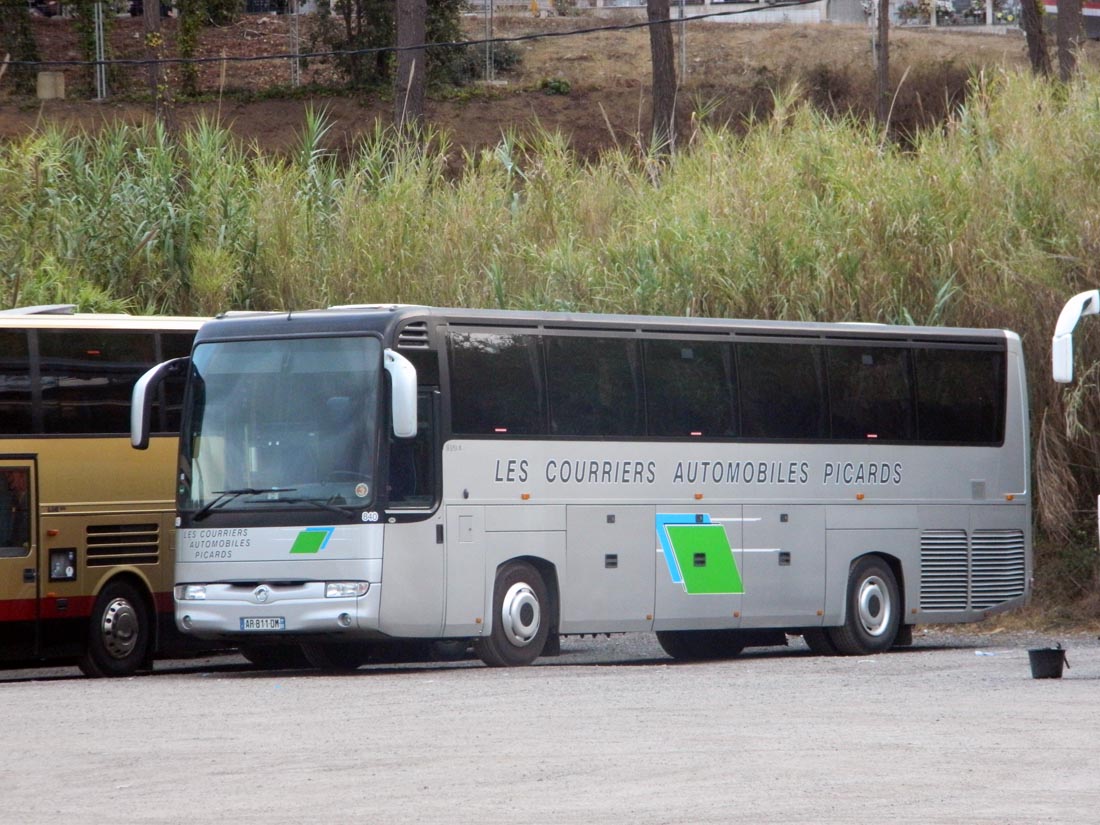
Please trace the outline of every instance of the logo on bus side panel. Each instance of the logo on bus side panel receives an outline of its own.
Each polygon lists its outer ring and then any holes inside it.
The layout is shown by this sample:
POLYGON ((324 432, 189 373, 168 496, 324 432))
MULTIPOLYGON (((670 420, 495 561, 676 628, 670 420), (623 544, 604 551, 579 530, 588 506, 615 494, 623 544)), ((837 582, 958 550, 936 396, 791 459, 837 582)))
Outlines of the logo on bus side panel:
POLYGON ((724 526, 712 522, 708 514, 656 514, 657 535, 673 582, 680 583, 688 594, 740 594, 744 592, 743 583, 724 526))
POLYGON ((293 554, 316 554, 325 548, 332 536, 335 528, 331 527, 310 527, 301 531, 296 538, 289 552, 293 554))

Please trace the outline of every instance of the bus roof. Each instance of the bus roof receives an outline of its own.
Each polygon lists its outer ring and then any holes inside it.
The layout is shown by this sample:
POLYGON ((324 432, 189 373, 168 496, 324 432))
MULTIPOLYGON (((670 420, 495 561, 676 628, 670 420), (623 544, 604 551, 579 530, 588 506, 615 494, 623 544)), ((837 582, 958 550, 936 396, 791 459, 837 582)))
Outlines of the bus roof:
POLYGON ((1015 333, 1001 329, 907 326, 857 322, 838 323, 604 314, 563 312, 446 308, 410 305, 372 305, 289 312, 227 314, 205 324, 197 340, 206 340, 374 331, 386 335, 412 322, 421 321, 435 325, 517 328, 536 328, 549 331, 575 329, 594 331, 653 333, 775 335, 811 338, 851 338, 855 339, 972 341, 986 344, 1018 338, 1015 333))
POLYGON ((158 316, 132 315, 121 313, 110 313, 42 312, 25 312, 17 309, 0 311, 0 329, 103 329, 126 330, 196 330, 209 318, 181 316, 158 316))

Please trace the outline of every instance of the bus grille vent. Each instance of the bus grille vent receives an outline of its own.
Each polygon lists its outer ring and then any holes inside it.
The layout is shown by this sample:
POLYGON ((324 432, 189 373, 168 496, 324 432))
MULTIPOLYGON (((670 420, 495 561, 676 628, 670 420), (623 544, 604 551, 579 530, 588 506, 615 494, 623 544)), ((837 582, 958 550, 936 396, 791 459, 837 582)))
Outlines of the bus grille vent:
POLYGON ((88 567, 109 566, 120 564, 156 564, 159 559, 159 526, 155 523, 140 523, 138 524, 90 525, 86 528, 86 558, 88 567))
POLYGON ((427 323, 424 321, 410 323, 400 330, 397 339, 397 345, 399 349, 413 349, 424 350, 429 349, 429 343, 427 323))
POLYGON ((971 542, 972 583, 971 608, 978 610, 987 609, 1023 595, 1026 589, 1026 562, 1024 536, 1022 531, 1012 530, 979 530, 972 533, 971 542))
POLYGON ((968 538, 965 530, 934 530, 921 533, 921 572, 920 609, 932 611, 986 610, 1021 596, 1026 592, 1026 557, 1023 531, 1014 530, 976 530, 968 538))
POLYGON ((967 605, 968 569, 968 552, 966 531, 961 530, 934 530, 921 533, 921 570, 920 609, 934 611, 965 610, 967 605))

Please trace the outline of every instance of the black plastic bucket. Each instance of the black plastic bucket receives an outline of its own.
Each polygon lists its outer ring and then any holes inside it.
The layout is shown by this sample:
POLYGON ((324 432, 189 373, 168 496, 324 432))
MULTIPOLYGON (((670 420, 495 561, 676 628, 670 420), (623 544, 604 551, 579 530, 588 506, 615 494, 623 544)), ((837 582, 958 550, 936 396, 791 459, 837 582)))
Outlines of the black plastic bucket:
POLYGON ((1063 666, 1069 666, 1065 656, 1066 651, 1059 646, 1054 648, 1046 648, 1032 649, 1028 651, 1032 675, 1034 679, 1053 678, 1061 678, 1063 673, 1063 666))

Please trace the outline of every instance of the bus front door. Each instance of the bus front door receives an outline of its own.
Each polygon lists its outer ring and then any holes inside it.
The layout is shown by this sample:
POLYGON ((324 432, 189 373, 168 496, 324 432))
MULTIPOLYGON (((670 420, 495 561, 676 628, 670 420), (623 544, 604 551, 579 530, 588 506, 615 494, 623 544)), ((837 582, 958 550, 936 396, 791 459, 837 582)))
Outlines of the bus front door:
POLYGON ((38 652, 39 608, 37 545, 34 539, 34 523, 35 467, 33 459, 0 456, 0 660, 18 660, 33 657, 38 652))

